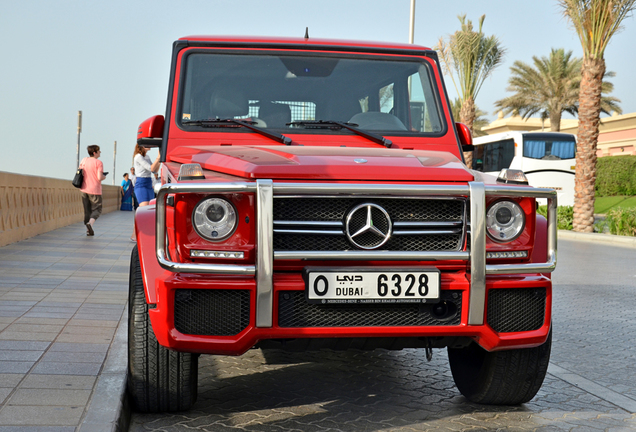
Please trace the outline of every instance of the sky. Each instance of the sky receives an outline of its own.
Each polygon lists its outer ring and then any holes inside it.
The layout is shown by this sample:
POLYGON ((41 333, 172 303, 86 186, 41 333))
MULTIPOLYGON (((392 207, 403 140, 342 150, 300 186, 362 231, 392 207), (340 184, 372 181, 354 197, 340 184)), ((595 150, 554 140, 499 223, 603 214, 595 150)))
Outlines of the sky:
MULTIPOLYGON (((310 37, 321 38, 407 43, 409 38, 410 0, 246 0, 236 1, 214 0, 0 0, 0 171, 72 180, 76 165, 77 153, 77 114, 81 109, 83 116, 79 158, 87 157, 86 146, 94 144, 101 146, 104 170, 111 172, 103 184, 119 184, 131 165, 138 124, 151 116, 165 113, 172 43, 180 37, 191 35, 230 35, 303 37, 307 26, 310 37), (114 142, 118 145, 114 160, 114 142)), ((461 27, 457 15, 465 14, 476 25, 481 15, 486 15, 483 30, 486 35, 496 35, 507 51, 504 61, 485 82, 476 99, 477 106, 487 113, 489 121, 496 120, 494 102, 509 95, 505 90, 513 61, 532 62, 532 56, 547 57, 551 48, 564 48, 580 58, 583 54, 578 38, 554 0, 458 0, 434 1, 416 0, 414 44, 431 47, 461 27)), ((636 112, 636 55, 636 17, 624 20, 624 29, 613 38, 605 53, 607 69, 616 73, 613 96, 620 98, 623 113, 636 112)), ((458 96, 450 79, 445 77, 450 98, 458 96)), ((154 161, 156 149, 149 154, 154 161)))

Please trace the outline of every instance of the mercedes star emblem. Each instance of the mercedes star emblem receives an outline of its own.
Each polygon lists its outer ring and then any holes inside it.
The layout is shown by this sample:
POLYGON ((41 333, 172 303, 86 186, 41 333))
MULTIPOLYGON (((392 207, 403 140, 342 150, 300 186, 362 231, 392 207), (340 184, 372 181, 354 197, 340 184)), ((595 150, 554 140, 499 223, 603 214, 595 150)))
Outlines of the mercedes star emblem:
POLYGON ((392 225, 390 217, 386 210, 377 204, 369 203, 365 203, 357 206, 350 211, 346 219, 346 235, 350 242, 355 246, 361 249, 369 250, 376 249, 385 244, 389 239, 391 235, 392 225))

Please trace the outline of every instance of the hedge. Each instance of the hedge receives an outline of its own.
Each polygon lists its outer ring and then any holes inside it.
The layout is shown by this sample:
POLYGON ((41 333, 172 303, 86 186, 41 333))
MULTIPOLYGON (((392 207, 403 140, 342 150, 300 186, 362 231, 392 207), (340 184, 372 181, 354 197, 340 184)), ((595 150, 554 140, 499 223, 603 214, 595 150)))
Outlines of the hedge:
POLYGON ((624 209, 618 208, 610 210, 607 214, 607 221, 609 228, 611 234, 629 236, 636 236, 636 208, 624 209))
POLYGON ((610 196, 632 196, 636 195, 636 156, 622 156, 602 157, 597 159, 596 175, 597 174, 595 190, 597 196, 601 197, 610 196))
MULTIPOLYGON (((557 206, 557 229, 562 230, 573 230, 573 206, 557 206)), ((542 205, 537 208, 537 214, 541 215, 547 218, 547 205, 542 205)))

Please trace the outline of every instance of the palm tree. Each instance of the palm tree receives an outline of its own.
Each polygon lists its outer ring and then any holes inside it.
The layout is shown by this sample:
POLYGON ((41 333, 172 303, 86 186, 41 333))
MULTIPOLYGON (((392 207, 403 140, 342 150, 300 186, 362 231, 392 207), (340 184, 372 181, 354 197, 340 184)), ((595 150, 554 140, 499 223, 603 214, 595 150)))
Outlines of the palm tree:
MULTIPOLYGON (((584 61, 580 58, 572 57, 572 51, 566 52, 563 48, 551 50, 549 57, 532 57, 534 66, 516 60, 511 69, 511 76, 506 90, 515 94, 495 102, 495 106, 506 114, 513 112, 520 114, 524 119, 539 113, 542 118, 550 118, 551 131, 559 131, 562 113, 566 112, 572 115, 578 114, 578 103, 581 78, 581 66, 584 61)), ((614 111, 620 114, 622 110, 618 104, 620 100, 614 97, 602 96, 601 101, 601 112, 608 114, 614 111)), ((606 95, 613 91, 613 84, 607 81, 603 81, 602 93, 606 95)), ((612 72, 607 72, 604 77, 612 77, 616 75, 612 72)))
MULTIPOLYGON (((478 137, 488 135, 482 131, 482 128, 489 125, 489 121, 486 116, 487 113, 482 110, 475 104, 475 117, 473 123, 473 136, 478 137)), ((460 98, 456 98, 451 101, 451 110, 454 118, 460 118, 460 112, 462 107, 462 103, 460 98)))
POLYGON ((575 177, 575 195, 573 229, 579 232, 593 232, 594 212, 597 148, 601 107, 602 82, 606 67, 604 59, 604 52, 613 35, 622 28, 622 21, 636 8, 636 0, 557 0, 565 15, 571 22, 579 37, 584 53, 579 99, 579 119, 575 177))
MULTIPOLYGON (((436 48, 439 52, 446 74, 450 75, 457 92, 462 102, 460 113, 460 121, 465 124, 473 131, 473 125, 475 117, 475 100, 484 81, 498 65, 502 62, 505 50, 495 36, 486 36, 482 30, 485 14, 479 18, 479 31, 474 31, 472 22, 466 19, 466 15, 458 16, 462 28, 449 36, 448 42, 441 37, 436 48)), ((467 166, 472 168, 472 153, 468 152, 464 154, 467 166)))

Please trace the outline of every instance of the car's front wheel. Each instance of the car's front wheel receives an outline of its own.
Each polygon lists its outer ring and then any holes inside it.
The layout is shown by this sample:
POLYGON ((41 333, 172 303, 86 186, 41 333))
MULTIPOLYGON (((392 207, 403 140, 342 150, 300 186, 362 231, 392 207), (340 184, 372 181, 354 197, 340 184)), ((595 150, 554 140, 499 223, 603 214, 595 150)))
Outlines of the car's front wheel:
POLYGON ((137 247, 132 250, 129 285, 128 352, 128 392, 136 409, 141 412, 168 412, 189 410, 195 402, 197 395, 198 355, 171 351, 160 345, 157 341, 149 319, 137 247))
POLYGON ((536 394, 542 385, 548 366, 551 347, 551 331, 546 342, 538 347, 491 352, 486 351, 473 341, 468 347, 457 349, 448 348, 449 363, 456 386, 463 395, 472 402, 484 404, 503 405, 516 405, 530 401, 536 394))

